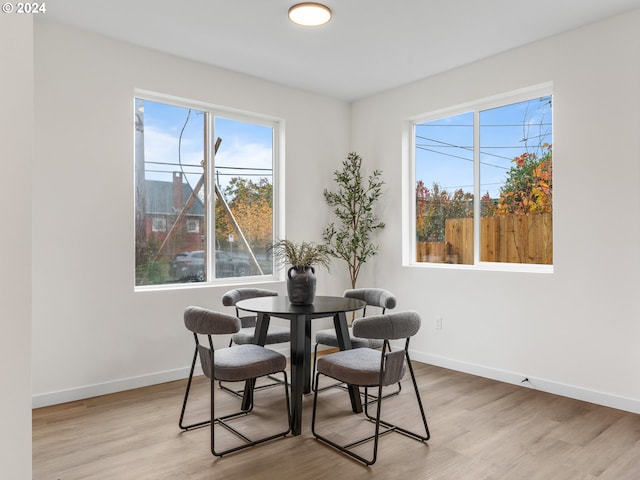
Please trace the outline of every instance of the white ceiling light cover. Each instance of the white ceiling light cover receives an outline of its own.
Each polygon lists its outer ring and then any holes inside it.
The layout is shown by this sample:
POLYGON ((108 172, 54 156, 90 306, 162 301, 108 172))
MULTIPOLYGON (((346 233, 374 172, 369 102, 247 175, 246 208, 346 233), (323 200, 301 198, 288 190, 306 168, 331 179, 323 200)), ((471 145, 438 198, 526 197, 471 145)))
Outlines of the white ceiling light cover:
POLYGON ((319 26, 328 23, 331 19, 331 10, 324 5, 310 2, 305 2, 292 6, 289 10, 289 19, 294 23, 304 26, 319 26))

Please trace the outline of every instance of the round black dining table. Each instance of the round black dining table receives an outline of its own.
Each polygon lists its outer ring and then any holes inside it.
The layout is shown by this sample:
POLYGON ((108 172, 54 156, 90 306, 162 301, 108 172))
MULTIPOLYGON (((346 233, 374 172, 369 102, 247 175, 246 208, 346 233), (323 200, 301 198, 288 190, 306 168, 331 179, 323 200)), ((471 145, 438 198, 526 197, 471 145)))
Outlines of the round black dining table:
MULTIPOLYGON (((255 342, 260 345, 264 345, 269 324, 270 316, 290 320, 290 346, 291 356, 290 360, 291 376, 291 429, 293 435, 300 435, 302 426, 302 410, 303 394, 311 392, 311 323, 313 319, 332 317, 340 350, 350 349, 351 345, 345 313, 361 309, 366 305, 363 300, 333 296, 316 296, 312 305, 292 305, 288 297, 274 296, 246 299, 237 302, 236 307, 241 310, 257 314, 255 342)), ((349 391, 353 411, 357 413, 362 411, 359 388, 350 386, 349 391)), ((242 409, 249 409, 253 400, 253 388, 255 381, 246 383, 242 409)))

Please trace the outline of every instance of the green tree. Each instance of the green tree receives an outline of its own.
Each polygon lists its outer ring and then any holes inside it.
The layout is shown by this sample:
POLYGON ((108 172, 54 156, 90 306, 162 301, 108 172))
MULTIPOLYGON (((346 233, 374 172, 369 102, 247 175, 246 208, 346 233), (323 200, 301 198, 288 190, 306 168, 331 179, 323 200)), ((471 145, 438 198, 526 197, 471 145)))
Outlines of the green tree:
POLYGON ((530 213, 552 213, 552 145, 543 143, 543 154, 539 157, 534 153, 525 153, 513 159, 513 165, 508 172, 505 184, 501 189, 499 198, 494 214, 503 215, 513 214, 522 215, 530 213))
POLYGON ((473 194, 459 189, 452 194, 442 188, 438 183, 434 182, 431 189, 425 186, 423 180, 418 180, 416 188, 416 231, 417 241, 445 242, 445 223, 446 219, 473 217, 473 194))
POLYGON ((352 288, 355 288, 360 269, 367 260, 378 252, 378 246, 371 241, 371 236, 374 231, 384 227, 384 223, 378 220, 373 209, 382 193, 382 187, 384 183, 380 178, 381 172, 377 169, 365 180, 361 173, 362 157, 356 153, 349 153, 348 158, 342 162, 343 169, 334 171, 334 177, 337 187, 336 191, 324 190, 324 196, 328 205, 333 208, 332 212, 337 218, 337 222, 331 222, 323 232, 323 239, 330 255, 347 262, 352 288))
MULTIPOLYGON (((265 178, 260 179, 257 183, 249 179, 241 177, 233 177, 224 190, 223 194, 231 211, 243 234, 253 249, 266 247, 272 243, 273 207, 273 191, 272 184, 265 178)), ((238 235, 231 219, 226 213, 220 201, 216 203, 216 234, 218 238, 227 238, 229 234, 238 235)))

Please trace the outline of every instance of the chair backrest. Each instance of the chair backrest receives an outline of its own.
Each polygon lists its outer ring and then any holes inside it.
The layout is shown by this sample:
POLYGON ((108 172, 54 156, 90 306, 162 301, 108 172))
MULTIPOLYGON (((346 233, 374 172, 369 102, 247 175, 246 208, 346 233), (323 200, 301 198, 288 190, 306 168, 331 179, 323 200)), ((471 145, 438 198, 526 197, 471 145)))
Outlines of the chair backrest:
POLYGON ((238 288, 227 291, 222 298, 222 302, 224 306, 235 306, 238 301, 246 299, 253 298, 271 296, 276 296, 279 294, 277 292, 265 289, 255 288, 238 288))
POLYGON ((405 354, 404 350, 400 349, 392 352, 387 352, 384 357, 384 364, 382 377, 380 381, 383 386, 387 386, 398 382, 403 378, 405 370, 404 366, 405 354))
POLYGON ((421 319, 418 313, 414 311, 406 311, 387 314, 370 316, 357 319, 353 322, 353 333, 356 337, 375 339, 385 339, 382 360, 381 369, 382 376, 380 381, 383 386, 390 385, 398 382, 404 375, 404 364, 405 357, 409 361, 408 353, 409 339, 419 331, 421 324, 421 319), (405 348, 394 351, 387 351, 389 340, 406 339, 405 348))
MULTIPOLYGON (((256 288, 238 288, 227 291, 222 298, 222 302, 224 306, 235 306, 238 301, 246 299, 270 296, 278 296, 277 292, 271 290, 256 288)), ((255 315, 241 316, 238 308, 236 306, 236 314, 241 321, 242 328, 255 327, 257 322, 257 318, 255 315)))
MULTIPOLYGON (((347 298, 355 298, 364 301, 369 306, 379 307, 382 311, 381 313, 386 313, 386 309, 393 309, 396 305, 396 298, 392 293, 387 290, 379 288, 360 288, 356 289, 348 289, 342 295, 347 298)), ((366 313, 366 306, 363 314, 366 313)))
POLYGON ((197 347, 203 372, 207 378, 213 378, 213 350, 202 345, 198 344, 197 347))
POLYGON ((196 334, 207 335, 230 334, 238 332, 241 327, 240 319, 234 316, 223 313, 212 311, 204 308, 193 306, 188 306, 184 312, 184 321, 186 328, 196 334))
POLYGON ((407 339, 417 333, 421 325, 421 319, 418 313, 414 311, 405 311, 387 314, 370 316, 356 319, 353 323, 353 332, 354 336, 364 338, 389 340, 398 339, 407 339))

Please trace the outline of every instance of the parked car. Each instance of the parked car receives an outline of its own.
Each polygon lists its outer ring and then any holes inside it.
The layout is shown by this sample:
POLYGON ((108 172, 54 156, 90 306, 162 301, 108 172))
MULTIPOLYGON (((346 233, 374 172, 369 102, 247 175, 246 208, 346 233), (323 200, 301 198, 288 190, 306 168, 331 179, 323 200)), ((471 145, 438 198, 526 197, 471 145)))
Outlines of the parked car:
MULTIPOLYGON (((171 278, 181 281, 190 281, 201 282, 205 280, 205 274, 204 261, 205 257, 203 249, 195 251, 188 251, 177 254, 171 262, 169 267, 169 271, 171 278)), ((215 260, 216 278, 243 276, 248 276, 251 272, 251 265, 246 261, 231 257, 228 253, 220 251, 215 251, 215 260)))
POLYGON ((223 251, 215 251, 215 258, 216 276, 217 278, 228 277, 238 277, 250 275, 252 269, 250 264, 245 260, 241 258, 236 258, 223 251))

